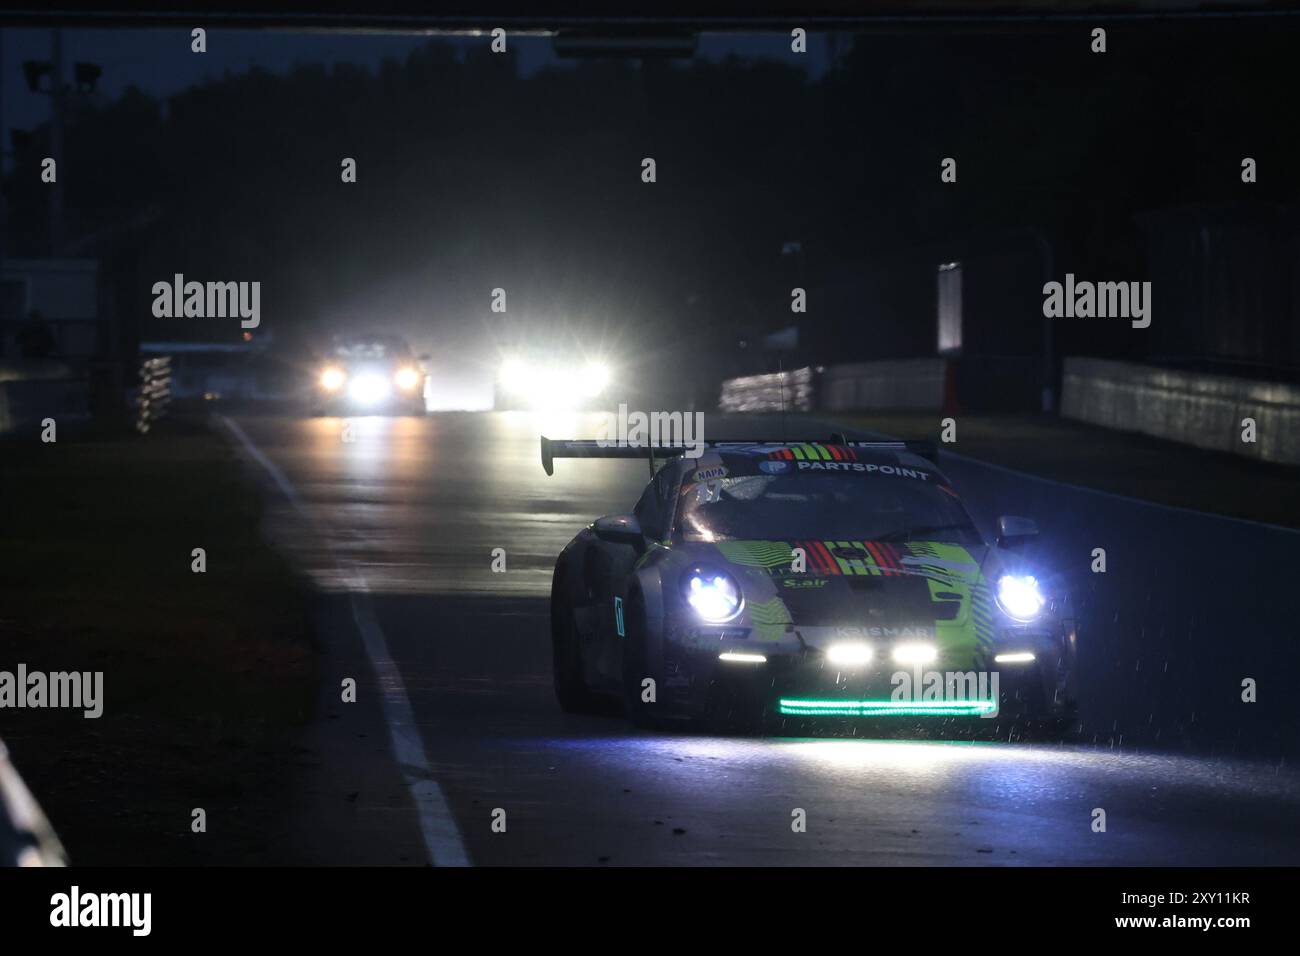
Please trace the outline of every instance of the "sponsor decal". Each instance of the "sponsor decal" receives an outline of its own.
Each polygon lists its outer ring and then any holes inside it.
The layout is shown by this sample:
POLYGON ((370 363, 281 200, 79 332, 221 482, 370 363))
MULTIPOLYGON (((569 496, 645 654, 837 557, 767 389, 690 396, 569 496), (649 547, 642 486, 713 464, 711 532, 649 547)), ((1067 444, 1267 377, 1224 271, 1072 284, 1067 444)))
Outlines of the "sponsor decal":
POLYGON ((934 628, 918 625, 906 625, 901 627, 883 626, 838 626, 834 628, 835 639, 893 638, 908 639, 934 639, 934 628))
POLYGON ((762 472, 773 475, 787 473, 791 468, 791 462, 783 460, 766 460, 760 462, 758 467, 762 472))
POLYGON ((775 596, 767 600, 751 602, 748 606, 748 612, 754 631, 755 638, 761 641, 779 641, 785 635, 787 626, 794 622, 788 609, 780 598, 775 596))
POLYGON ((699 469, 694 473, 693 480, 697 481, 704 481, 722 478, 728 475, 728 469, 722 465, 718 465, 713 467, 699 469))
POLYGON ((782 582, 783 586, 790 589, 819 589, 825 587, 828 583, 828 579, 824 578, 804 578, 785 578, 782 582))
POLYGON ((773 459, 804 461, 857 461, 857 455, 855 450, 847 446, 831 445, 824 445, 817 443, 804 443, 770 452, 769 457, 773 459))
POLYGON ((869 473, 903 477, 928 481, 930 477, 929 473, 922 470, 898 466, 856 462, 818 461, 797 461, 796 466, 799 471, 813 470, 869 473))

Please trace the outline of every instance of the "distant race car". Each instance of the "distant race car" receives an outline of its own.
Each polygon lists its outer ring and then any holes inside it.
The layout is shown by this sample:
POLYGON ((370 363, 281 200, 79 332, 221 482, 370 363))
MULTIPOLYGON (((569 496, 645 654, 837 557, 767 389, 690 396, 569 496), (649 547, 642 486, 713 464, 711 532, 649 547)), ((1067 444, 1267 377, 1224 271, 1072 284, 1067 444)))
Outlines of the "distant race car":
POLYGON ((371 334, 336 337, 321 367, 317 370, 312 389, 312 407, 315 414, 392 414, 423 415, 425 411, 425 392, 426 374, 407 343, 400 336, 371 334))
POLYGON ((653 726, 674 718, 763 726, 805 718, 984 718, 1008 712, 1064 729, 1076 714, 1076 632, 1066 593, 1024 554, 1038 528, 1027 518, 1002 517, 996 542, 985 542, 947 478, 935 465, 933 445, 911 442, 850 442, 838 437, 827 443, 710 442, 699 458, 684 457, 682 448, 603 447, 595 441, 541 441, 543 466, 552 475, 555 458, 639 458, 665 459, 630 514, 604 516, 574 537, 556 561, 551 594, 554 683, 561 708, 574 712, 598 710, 617 697, 634 723, 653 726))
POLYGON ((499 411, 555 408, 568 409, 596 407, 607 401, 613 373, 610 366, 602 361, 583 358, 575 352, 520 352, 504 360, 497 371, 494 384, 493 407, 499 411))

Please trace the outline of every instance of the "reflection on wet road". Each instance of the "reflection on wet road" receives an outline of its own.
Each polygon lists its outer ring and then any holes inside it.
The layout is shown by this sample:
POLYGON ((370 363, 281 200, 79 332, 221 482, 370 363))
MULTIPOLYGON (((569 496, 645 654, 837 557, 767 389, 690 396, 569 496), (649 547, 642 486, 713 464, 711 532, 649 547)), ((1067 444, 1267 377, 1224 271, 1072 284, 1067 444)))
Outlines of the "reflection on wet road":
MULTIPOLYGON (((560 462, 549 480, 539 464, 538 436, 593 437, 597 426, 589 415, 466 414, 410 419, 367 418, 343 420, 241 417, 240 426, 292 484, 313 519, 310 529, 287 505, 273 505, 269 531, 324 591, 366 588, 408 693, 427 753, 475 863, 648 864, 681 863, 772 864, 1251 864, 1300 862, 1300 777, 1277 762, 1131 752, 1102 737, 1087 745, 846 739, 737 739, 634 731, 619 719, 561 715, 551 695, 547 597, 555 556, 576 531, 598 515, 630 509, 649 471, 639 462, 560 462), (497 807, 508 811, 507 833, 492 833, 489 814, 497 807), (493 549, 505 549, 506 572, 492 572, 493 549), (791 830, 794 811, 806 811, 807 833, 791 830), (1106 811, 1106 832, 1092 828, 1096 809, 1106 811)), ((724 425, 729 437, 771 429, 735 418, 724 425)))

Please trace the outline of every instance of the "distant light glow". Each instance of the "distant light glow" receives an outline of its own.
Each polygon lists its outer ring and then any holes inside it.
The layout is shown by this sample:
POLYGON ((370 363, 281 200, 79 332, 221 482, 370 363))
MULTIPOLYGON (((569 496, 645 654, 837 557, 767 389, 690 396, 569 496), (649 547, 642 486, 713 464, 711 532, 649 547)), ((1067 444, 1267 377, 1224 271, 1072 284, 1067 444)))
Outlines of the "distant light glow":
POLYGON ((882 716, 976 716, 993 711, 997 704, 993 701, 970 700, 961 701, 857 700, 783 698, 779 700, 779 713, 792 716, 840 716, 859 717, 882 716))
POLYGON ((1030 663, 1036 660, 1035 654, 1031 652, 1016 652, 996 655, 994 659, 996 663, 1030 663))
POLYGON ((913 643, 914 644, 902 644, 895 647, 892 653, 893 660, 897 663, 906 664, 920 664, 929 663, 935 660, 938 654, 934 645, 913 643))
POLYGON ((404 391, 410 391, 416 388, 420 382, 420 375, 417 369, 410 367, 403 367, 396 372, 395 379, 398 388, 404 391))
POLYGON ((374 405, 382 402, 390 396, 391 388, 386 377, 375 374, 364 374, 353 380, 349 387, 349 397, 360 405, 374 405))
POLYGON ((320 384, 323 389, 327 391, 337 391, 344 383, 346 376, 342 369, 335 367, 329 367, 323 370, 320 379, 320 384))
POLYGON ((603 362, 589 362, 585 364, 571 364, 566 362, 546 363, 532 362, 516 357, 509 357, 501 364, 498 374, 498 386, 526 407, 537 409, 576 408, 588 399, 595 398, 604 393, 612 380, 613 372, 610 366, 603 362))
POLYGON ((609 384, 611 376, 610 369, 603 363, 591 363, 584 369, 582 377, 582 389, 588 397, 595 397, 601 394, 609 384))
POLYGON ((724 652, 719 654, 719 660, 726 662, 743 663, 766 663, 767 659, 765 655, 760 654, 733 652, 724 652))
POLYGON ((870 645, 860 642, 842 642, 830 645, 826 651, 826 658, 829 663, 839 666, 848 667, 865 665, 873 659, 873 650, 870 645))

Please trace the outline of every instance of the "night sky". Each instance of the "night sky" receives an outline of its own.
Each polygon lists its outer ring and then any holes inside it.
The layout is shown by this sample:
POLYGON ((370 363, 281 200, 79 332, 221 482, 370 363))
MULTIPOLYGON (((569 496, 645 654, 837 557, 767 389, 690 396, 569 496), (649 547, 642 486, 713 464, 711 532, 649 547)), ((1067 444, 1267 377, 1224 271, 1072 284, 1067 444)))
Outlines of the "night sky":
MULTIPOLYGON (((104 71, 98 86, 102 97, 115 98, 131 85, 160 98, 231 72, 241 72, 256 67, 282 73, 297 63, 354 63, 375 68, 386 56, 401 59, 431 40, 428 35, 304 33, 269 30, 208 30, 207 54, 192 54, 188 29, 68 29, 64 31, 65 70, 78 61, 97 63, 104 71)), ((50 29, 11 29, 3 29, 3 111, 6 164, 9 148, 8 128, 29 128, 48 120, 49 98, 28 91, 20 66, 24 60, 47 60, 50 55, 50 29)), ((807 56, 800 58, 790 53, 788 39, 782 35, 711 34, 700 37, 696 55, 715 60, 731 55, 749 58, 769 58, 806 66, 814 78, 824 72, 828 61, 825 35, 812 35, 807 56)), ((529 35, 509 38, 520 75, 526 77, 547 66, 573 65, 554 55, 551 38, 529 35)), ((488 37, 447 36, 440 41, 463 50, 489 42, 488 37)))

